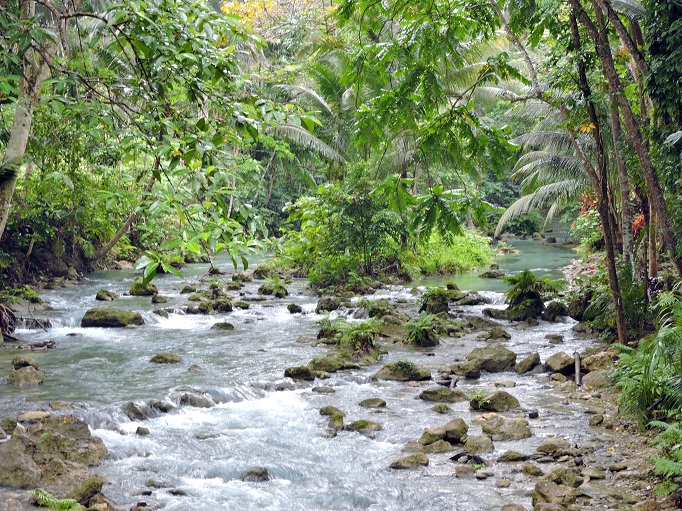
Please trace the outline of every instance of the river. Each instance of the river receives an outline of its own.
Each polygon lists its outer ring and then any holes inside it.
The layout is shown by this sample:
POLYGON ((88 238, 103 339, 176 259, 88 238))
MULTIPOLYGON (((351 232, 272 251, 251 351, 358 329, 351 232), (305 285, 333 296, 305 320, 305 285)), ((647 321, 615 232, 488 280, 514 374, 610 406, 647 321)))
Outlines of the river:
MULTIPOLYGON (((381 364, 349 373, 338 373, 318 384, 330 387, 336 392, 320 394, 306 384, 290 390, 276 391, 288 366, 303 365, 326 350, 298 339, 316 334, 321 316, 314 313, 317 299, 306 292, 303 279, 287 286, 291 295, 285 299, 251 303, 250 309, 215 315, 187 315, 173 311, 167 319, 153 313, 149 297, 124 296, 136 276, 133 271, 107 271, 88 275, 79 285, 45 292, 44 298, 53 308, 39 315, 51 319, 55 327, 45 331, 20 330, 15 335, 28 342, 56 340, 57 348, 33 353, 11 348, 0 349, 0 375, 6 375, 12 358, 20 353, 33 357, 47 374, 43 386, 20 389, 0 384, 0 417, 9 416, 57 401, 74 402, 75 411, 105 443, 111 453, 99 470, 109 481, 103 492, 124 507, 144 499, 151 509, 180 510, 432 510, 467 511, 496 509, 513 502, 529 506, 532 484, 503 464, 492 463, 506 449, 531 453, 544 438, 556 435, 581 445, 594 439, 582 407, 562 401, 545 379, 507 374, 485 374, 478 380, 463 380, 457 387, 469 394, 501 380, 512 380, 516 386, 507 390, 518 398, 524 408, 537 410, 540 417, 531 421, 533 436, 523 441, 495 442, 495 453, 484 456, 494 477, 486 481, 455 478, 451 454, 430 455, 430 466, 414 471, 389 470, 390 463, 401 455, 404 444, 418 440, 424 428, 442 425, 456 415, 471 424, 472 415, 466 402, 452 405, 454 413, 446 417, 432 410, 433 404, 416 399, 423 387, 371 379, 381 364), (134 329, 80 328, 80 320, 87 309, 98 305, 141 311, 146 324, 134 329), (319 407, 332 404, 346 412, 348 421, 366 418, 384 425, 374 438, 344 430, 334 437, 327 436, 327 418, 319 415, 319 407), (173 411, 140 422, 129 419, 122 409, 131 401, 142 405, 156 399, 176 406, 173 411), (252 466, 267 467, 274 479, 264 483, 242 482, 238 476, 252 466), (211 408, 179 406, 182 394, 194 391, 211 400, 211 408), (155 353, 180 354, 183 363, 159 366, 148 361, 155 353), (103 304, 93 298, 101 287, 119 293, 121 300, 103 304), (357 404, 367 397, 380 397, 388 401, 385 409, 369 410, 357 404), (236 327, 230 332, 210 330, 216 321, 229 321, 236 327), (509 488, 499 488, 492 482, 501 476, 512 479, 509 488), (303 314, 290 314, 285 305, 297 302, 303 309, 303 314), (140 425, 149 429, 149 436, 134 434, 140 425)), ((513 338, 505 344, 520 357, 538 351, 543 361, 555 351, 579 352, 593 342, 571 332, 572 319, 524 330, 508 329, 513 338), (565 336, 562 346, 551 345, 544 336, 551 333, 565 336)), ((501 270, 511 273, 527 268, 554 275, 575 256, 568 248, 517 241, 522 254, 497 257, 501 270)), ((405 359, 430 367, 433 373, 482 343, 472 335, 460 339, 448 338, 431 351, 392 347, 382 362, 405 359)), ((503 283, 469 274, 455 278, 461 288, 478 289, 498 307, 503 307, 503 283)), ((179 292, 185 281, 163 274, 154 281, 169 302, 162 307, 179 307, 187 301, 179 292)), ((370 299, 385 297, 415 304, 418 296, 409 286, 383 289, 370 299)), ((186 272, 191 282, 208 269, 196 264, 186 272)), ((255 297, 258 281, 244 287, 245 297, 255 297)), ((466 307, 468 313, 480 313, 482 306, 466 307)), ((414 283, 420 285, 442 284, 443 280, 414 283)))

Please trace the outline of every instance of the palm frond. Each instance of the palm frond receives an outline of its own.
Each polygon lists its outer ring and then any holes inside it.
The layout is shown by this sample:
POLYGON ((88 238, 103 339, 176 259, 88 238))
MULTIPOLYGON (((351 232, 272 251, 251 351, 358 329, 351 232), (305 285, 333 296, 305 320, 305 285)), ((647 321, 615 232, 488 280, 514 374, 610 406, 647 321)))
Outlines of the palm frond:
POLYGON ((644 7, 639 1, 635 0, 613 0, 612 4, 615 10, 620 13, 632 20, 638 21, 642 19, 646 15, 646 11, 644 7))
POLYGON ((293 125, 282 125, 273 129, 277 135, 293 143, 311 150, 330 160, 344 163, 345 159, 334 149, 319 138, 302 127, 293 125))

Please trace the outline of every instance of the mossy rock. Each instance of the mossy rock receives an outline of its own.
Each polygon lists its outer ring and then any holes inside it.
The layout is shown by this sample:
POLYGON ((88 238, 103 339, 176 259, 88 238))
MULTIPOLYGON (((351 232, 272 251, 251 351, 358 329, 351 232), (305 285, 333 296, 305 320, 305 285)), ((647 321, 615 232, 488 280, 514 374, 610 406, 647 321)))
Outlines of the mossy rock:
POLYGON ((355 421, 347 425, 344 429, 350 431, 358 432, 364 434, 370 433, 382 430, 383 426, 379 423, 367 420, 362 419, 362 420, 355 421))
POLYGON ((433 408, 434 411, 441 414, 447 414, 452 412, 452 410, 450 407, 443 403, 437 403, 433 408))
POLYGON ((333 414, 330 418, 328 426, 331 430, 338 431, 344 428, 344 414, 333 414))
POLYGON ((13 432, 17 425, 17 420, 14 418, 3 418, 0 422, 0 428, 6 432, 4 433, 10 434, 13 432))
POLYGON ((488 453, 494 451, 494 446, 492 440, 486 435, 471 435, 467 437, 464 448, 469 454, 475 455, 483 453, 488 453))
POLYGON ((345 418, 345 413, 339 409, 333 406, 329 405, 324 407, 320 408, 319 413, 322 415, 327 416, 340 415, 345 418))
POLYGON ((189 294, 196 293, 197 290, 196 287, 187 285, 181 289, 180 294, 189 294))
POLYGON ((469 379, 478 379, 481 374, 481 362, 478 358, 473 360, 457 362, 450 367, 450 371, 455 375, 462 376, 469 379))
POLYGON ((168 354, 157 354, 153 356, 150 360, 151 363, 162 364, 176 364, 182 362, 182 357, 176 354, 166 353, 168 354))
POLYGON ((316 306, 315 312, 318 314, 322 312, 330 312, 336 310, 340 307, 340 300, 336 298, 330 297, 324 297, 319 300, 316 306))
POLYGON ((327 356, 325 357, 313 359, 308 365, 313 371, 322 371, 330 373, 336 372, 342 370, 350 370, 359 369, 360 365, 354 362, 351 362, 338 357, 327 356))
POLYGON ((495 412, 502 412, 520 407, 519 401, 512 395, 504 391, 496 391, 488 395, 483 399, 472 399, 470 402, 471 409, 476 410, 495 412))
POLYGON ((154 304, 167 303, 169 298, 156 294, 152 296, 151 303, 154 304))
POLYGON ((106 480, 100 476, 96 475, 85 480, 78 486, 69 492, 64 498, 75 500, 83 506, 89 506, 94 498, 101 493, 103 485, 105 484, 106 480))
POLYGON ((249 274, 245 272, 237 272, 239 273, 234 273, 231 277, 232 281, 237 282, 252 282, 253 279, 250 274, 249 274))
POLYGON ((236 301, 233 303, 234 307, 244 310, 249 309, 250 305, 249 303, 242 301, 236 301))
POLYGON ((27 366, 19 369, 11 371, 7 378, 7 382, 12 385, 24 387, 40 385, 44 382, 45 376, 43 372, 36 369, 32 366, 27 366))
POLYGON ((151 296, 158 293, 158 289, 153 283, 144 284, 142 279, 138 277, 129 290, 129 294, 135 296, 151 296))
POLYGON ((204 314, 208 314, 214 310, 213 307, 213 303, 209 300, 205 300, 201 302, 200 302, 197 308, 198 308, 199 312, 204 314))
POLYGON ((293 303, 291 303, 287 305, 287 310, 292 314, 301 313, 303 309, 300 305, 293 303))
POLYGON ((568 308, 566 304, 562 301, 554 300, 547 305, 543 313, 543 317, 546 321, 555 322, 560 318, 568 315, 568 308))
POLYGON ((231 281, 226 283, 225 284, 225 289, 231 291, 236 291, 244 287, 245 286, 241 282, 237 282, 231 281))
POLYGON ((475 348, 466 356, 467 360, 477 360, 480 364, 480 368, 488 372, 502 372, 514 370, 516 362, 517 355, 513 352, 501 346, 492 346, 483 348, 475 348))
POLYGON ((360 406, 368 408, 382 408, 386 407, 386 401, 380 398, 369 398, 360 402, 359 405, 360 406))
POLYGON ((258 293, 264 295, 271 295, 277 298, 284 298, 289 294, 286 288, 281 284, 265 283, 258 288, 258 293))
POLYGON ((423 366, 419 366, 410 362, 398 361, 385 364, 375 375, 376 379, 403 381, 422 381, 431 379, 431 373, 429 369, 423 366))
POLYGON ((448 312, 449 308, 449 303, 451 299, 451 296, 447 289, 436 288, 430 290, 424 294, 419 312, 426 312, 432 314, 436 314, 440 312, 448 312))
POLYGON ((198 292, 191 295, 188 299, 188 301, 197 302, 201 302, 211 298, 211 293, 202 290, 198 292))
POLYGON ((97 291, 95 299, 99 301, 113 301, 118 299, 119 297, 116 293, 105 289, 101 289, 97 291))
POLYGON ((15 371, 25 367, 32 367, 37 370, 39 369, 37 362, 31 358, 21 356, 17 356, 12 359, 12 367, 15 371))
POLYGON ((211 330, 221 330, 225 331, 234 330, 234 325, 228 322, 217 322, 219 323, 215 323, 211 326, 211 330))
POLYGON ((529 355, 516 364, 515 370, 517 374, 525 374, 531 371, 540 364, 540 357, 538 353, 534 353, 529 355))
POLYGON ((419 398, 425 401, 455 403, 469 400, 468 398, 462 391, 442 386, 427 389, 420 393, 419 398))
POLYGON ((144 322, 142 316, 137 312, 130 312, 112 308, 94 308, 88 310, 81 321, 81 327, 121 327, 142 325, 144 322))
POLYGON ((390 465, 390 468, 395 469, 413 469, 422 466, 428 466, 429 462, 428 456, 425 453, 420 452, 412 454, 399 458, 390 465))
POLYGON ((284 376, 291 378, 295 380, 314 381, 315 379, 315 372, 308 367, 304 366, 296 366, 294 367, 290 367, 285 370, 284 376))
POLYGON ((233 309, 233 305, 229 300, 225 298, 214 300, 213 305, 213 309, 219 312, 231 312, 233 309))

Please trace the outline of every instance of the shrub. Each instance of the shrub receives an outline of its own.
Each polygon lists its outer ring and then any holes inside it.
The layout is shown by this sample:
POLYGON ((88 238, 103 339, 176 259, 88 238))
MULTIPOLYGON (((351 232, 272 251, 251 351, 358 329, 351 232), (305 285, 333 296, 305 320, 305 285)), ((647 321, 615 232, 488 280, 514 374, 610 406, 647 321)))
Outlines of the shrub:
POLYGON ((439 320, 434 314, 422 313, 418 319, 407 322, 404 326, 407 331, 406 341, 419 347, 431 347, 439 344, 439 337, 438 333, 440 329, 439 320))

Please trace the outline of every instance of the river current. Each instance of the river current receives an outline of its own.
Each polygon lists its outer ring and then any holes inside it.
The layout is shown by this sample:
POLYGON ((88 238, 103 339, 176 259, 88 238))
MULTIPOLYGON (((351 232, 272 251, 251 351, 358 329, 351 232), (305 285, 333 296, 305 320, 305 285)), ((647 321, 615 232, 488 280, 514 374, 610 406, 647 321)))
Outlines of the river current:
MULTIPOLYGON (((493 462, 508 449, 530 454, 548 436, 558 436, 580 445, 593 439, 583 409, 562 400, 544 379, 511 373, 485 374, 478 380, 462 380, 457 387, 469 394, 498 382, 513 381, 516 386, 504 389, 518 398, 524 408, 537 410, 540 417, 531 421, 533 437, 520 441, 495 442, 495 452, 484 457, 493 477, 487 480, 456 479, 450 453, 430 455, 430 466, 414 471, 391 470, 387 467, 401 455, 405 443, 417 441, 424 429, 441 425, 458 416, 470 424, 470 434, 479 432, 466 402, 452 405, 453 414, 442 415, 416 396, 434 383, 417 386, 371 379, 383 362, 406 359, 430 368, 433 373, 483 343, 474 336, 442 339, 440 346, 428 351, 394 346, 379 364, 356 371, 335 373, 327 380, 289 386, 283 376, 285 368, 304 364, 326 351, 300 339, 315 336, 321 316, 314 313, 317 298, 307 293, 303 279, 287 286, 290 297, 250 303, 250 309, 215 315, 186 315, 179 311, 187 297, 178 293, 185 283, 196 281, 208 268, 199 264, 187 270, 187 282, 165 274, 154 280, 168 304, 152 305, 149 298, 125 296, 136 275, 131 271, 109 271, 87 275, 79 285, 46 292, 43 297, 53 309, 37 314, 54 322, 48 331, 20 330, 15 335, 28 342, 56 340, 56 349, 30 353, 12 348, 0 350, 0 376, 6 376, 12 358, 20 354, 32 356, 46 374, 45 384, 23 390, 0 384, 0 416, 12 416, 56 401, 73 403, 74 413, 88 422, 94 434, 103 439, 111 455, 98 469, 109 481, 103 491, 123 507, 144 500, 151 509, 180 510, 430 510, 471 511, 494 510, 511 501, 529 507, 532 484, 506 465, 493 462), (134 329, 80 328, 80 321, 86 310, 100 305, 142 312, 146 324, 134 329), (332 437, 327 434, 328 417, 319 415, 320 406, 332 405, 346 412, 346 422, 365 418, 384 425, 373 438, 345 430, 332 437), (170 413, 160 413, 147 420, 131 420, 123 411, 130 401, 143 407, 154 399, 176 406, 170 413), (274 479, 264 483, 242 482, 239 474, 253 466, 267 467, 274 479), (148 361, 156 353, 175 353, 183 358, 179 365, 157 365, 148 361), (212 406, 206 409, 181 404, 182 394, 201 394, 212 406), (109 303, 95 302, 95 292, 103 287, 119 294, 122 299, 109 303), (360 401, 370 397, 382 397, 388 405, 376 411, 358 406, 360 401), (231 331, 210 330, 217 321, 228 321, 236 327, 231 331), (285 306, 293 302, 303 307, 303 313, 291 315, 285 306), (159 306, 172 310, 167 319, 151 312, 159 306), (501 476, 513 482, 506 489, 493 484, 501 476), (335 393, 313 392, 314 385, 331 387, 335 393), (139 425, 149 429, 147 436, 135 434, 139 425)), ((521 358, 538 351, 543 362, 551 353, 580 351, 594 342, 572 333, 572 319, 524 330, 508 328, 513 338, 504 344, 521 358), (563 334, 564 342, 559 346, 548 343, 546 334, 563 334)), ((558 276, 557 269, 567 264, 575 254, 564 247, 519 242, 522 255, 498 256, 500 268, 509 274, 526 268, 558 276)), ((463 289, 479 289, 495 306, 504 308, 503 283, 469 274, 455 279, 463 289)), ((383 288, 368 299, 384 297, 416 305, 419 294, 411 286, 383 288)), ((242 298, 255 297, 259 282, 247 283, 242 298)), ((479 314, 483 306, 461 307, 467 314, 479 314)), ((415 285, 442 285, 444 281, 428 280, 415 285)))

